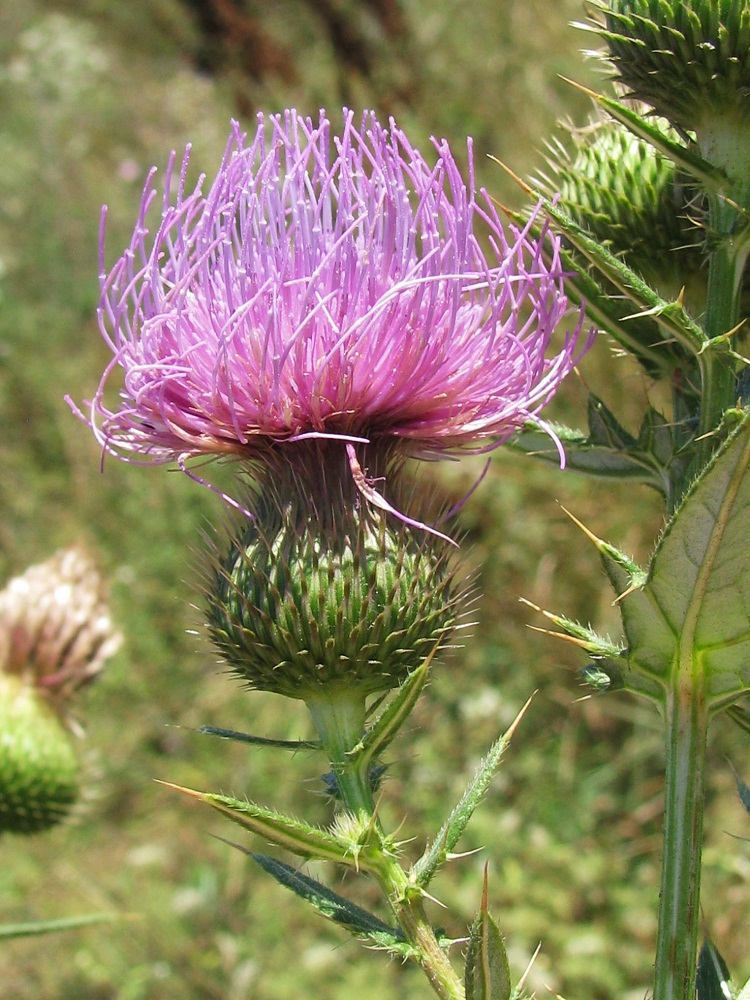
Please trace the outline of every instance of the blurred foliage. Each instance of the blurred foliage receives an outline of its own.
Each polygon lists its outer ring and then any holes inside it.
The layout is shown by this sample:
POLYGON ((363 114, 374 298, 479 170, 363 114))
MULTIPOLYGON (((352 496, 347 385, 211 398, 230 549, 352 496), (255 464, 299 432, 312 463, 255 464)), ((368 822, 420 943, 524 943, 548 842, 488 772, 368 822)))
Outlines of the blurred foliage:
MULTIPOLYGON (((44 939, 12 942, 0 948, 2 994, 15 1000, 284 1000, 289 996, 406 1000, 427 995, 421 973, 365 952, 313 915, 210 833, 232 836, 222 823, 166 793, 152 778, 244 795, 323 823, 330 812, 318 780, 323 763, 304 753, 293 758, 195 733, 205 723, 289 739, 309 736, 305 715, 273 696, 249 694, 218 670, 208 646, 187 631, 199 624, 200 530, 223 515, 218 497, 175 472, 105 463, 90 433, 72 417, 61 396, 89 399, 108 357, 96 327, 99 208, 109 203, 108 261, 129 238, 147 168, 191 141, 195 167, 211 172, 224 146, 229 118, 294 105, 311 112, 345 103, 395 114, 417 145, 444 134, 458 151, 473 134, 481 179, 500 198, 518 201, 509 180, 482 154, 491 153, 527 175, 542 160, 537 151, 563 113, 582 122, 589 110, 557 74, 596 82, 576 50, 585 41, 565 22, 581 14, 577 0, 445 0, 277 0, 272 5, 246 0, 0 1, 0 574, 4 577, 76 540, 98 552, 128 644, 86 699, 88 800, 75 823, 29 841, 5 838, 0 876, 0 921, 19 921, 116 908, 128 921, 44 939)), ((483 862, 490 859, 490 897, 517 978, 541 939, 543 949, 527 982, 582 1000, 641 996, 650 977, 660 854, 660 734, 648 707, 619 696, 584 699, 577 652, 527 629, 540 623, 517 597, 617 630, 616 616, 595 554, 557 503, 634 556, 646 560, 661 522, 656 497, 593 483, 500 453, 462 515, 465 559, 481 593, 473 636, 438 671, 407 735, 394 746, 384 809, 415 855, 453 803, 480 756, 535 689, 538 693, 464 845, 487 850, 450 866, 434 887, 455 920, 448 933, 461 937, 478 907, 483 862)), ((705 917, 739 979, 750 909, 750 858, 724 831, 746 832, 726 754, 741 764, 744 735, 720 721, 714 734, 704 894, 705 917)), ((636 421, 651 390, 644 377, 600 343, 583 365, 582 377, 624 421, 636 421)), ((458 501, 482 469, 475 460, 422 470, 425 489, 436 476, 458 501)), ((584 413, 585 387, 571 380, 553 416, 574 423, 584 413)), ((373 887, 351 879, 344 889, 364 905, 379 906, 373 887)), ((314 873, 337 886, 339 874, 321 869, 314 873)))

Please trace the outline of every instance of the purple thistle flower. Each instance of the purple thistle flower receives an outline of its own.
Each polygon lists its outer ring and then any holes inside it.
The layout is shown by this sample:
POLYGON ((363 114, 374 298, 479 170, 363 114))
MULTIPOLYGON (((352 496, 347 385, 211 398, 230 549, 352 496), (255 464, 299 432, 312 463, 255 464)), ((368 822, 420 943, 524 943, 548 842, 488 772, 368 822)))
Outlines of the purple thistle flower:
POLYGON ((534 421, 588 345, 579 348, 582 311, 560 351, 547 359, 551 337, 567 311, 558 239, 545 228, 539 241, 530 236, 531 225, 506 232, 488 195, 475 193, 470 142, 468 189, 446 142, 434 142, 438 161, 431 167, 392 121, 386 129, 368 112, 358 128, 348 110, 339 136, 322 113, 317 124, 289 110, 282 116, 258 117, 258 128, 250 143, 235 122, 216 180, 204 196, 201 177, 193 193, 186 192, 188 146, 173 196, 174 153, 167 168, 160 224, 152 234, 146 222, 157 194, 150 171, 131 244, 107 274, 102 257, 100 327, 113 355, 90 407, 88 421, 105 450, 129 461, 183 463, 193 456, 231 454, 257 459, 270 447, 311 438, 335 438, 348 445, 353 472, 361 477, 352 442, 398 442, 403 452, 429 458, 460 450, 489 451, 527 422, 534 421), (105 387, 117 367, 125 372, 119 407, 110 411, 104 401, 105 387), (488 231, 487 250, 474 231, 476 222, 488 231))

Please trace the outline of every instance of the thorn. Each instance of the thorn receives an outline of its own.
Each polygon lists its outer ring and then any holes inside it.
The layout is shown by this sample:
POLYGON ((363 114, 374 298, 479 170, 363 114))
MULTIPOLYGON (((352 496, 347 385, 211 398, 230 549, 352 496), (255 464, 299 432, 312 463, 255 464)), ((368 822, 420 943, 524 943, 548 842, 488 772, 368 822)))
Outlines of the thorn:
POLYGON ((611 606, 616 606, 624 599, 632 593, 637 590, 641 589, 642 585, 637 583, 633 583, 621 594, 614 599, 611 606))
POLYGON ((434 896, 422 889, 420 890, 423 897, 429 900, 441 908, 446 910, 448 909, 447 905, 434 896))
POLYGON ((602 96, 595 91, 576 81, 569 78, 562 74, 558 74, 558 77, 564 82, 572 86, 584 94, 588 96, 597 103, 600 103, 602 96))
POLYGON ((516 987, 516 994, 520 993, 529 974, 541 950, 542 944, 540 941, 529 961, 516 987))
POLYGON ((537 626, 527 625, 529 629, 575 645, 590 653, 592 650, 592 643, 574 636, 568 635, 567 633, 545 629, 537 626))
POLYGON ((544 614, 545 613, 542 608, 535 604, 529 600, 523 597, 518 597, 519 602, 531 608, 536 611, 544 614))
POLYGON ((530 705, 537 692, 535 690, 529 697, 526 702, 518 713, 516 717, 504 734, 504 738, 509 741, 513 736, 517 728, 530 705))
POLYGON ((523 189, 526 194, 530 195, 534 194, 534 189, 524 181, 505 163, 493 155, 489 155, 488 158, 497 164, 523 189))
POLYGON ((446 853, 446 860, 448 861, 461 860, 467 857, 469 857, 482 852, 485 848, 477 848, 464 852, 454 853, 450 852, 446 853))
POLYGON ((604 541, 597 536, 592 532, 576 517, 568 510, 564 506, 560 505, 561 509, 586 536, 598 547, 605 544, 604 541))
POLYGON ((151 779, 163 786, 179 792, 189 797, 192 797, 204 801, 206 793, 192 789, 170 782, 159 779, 151 779))

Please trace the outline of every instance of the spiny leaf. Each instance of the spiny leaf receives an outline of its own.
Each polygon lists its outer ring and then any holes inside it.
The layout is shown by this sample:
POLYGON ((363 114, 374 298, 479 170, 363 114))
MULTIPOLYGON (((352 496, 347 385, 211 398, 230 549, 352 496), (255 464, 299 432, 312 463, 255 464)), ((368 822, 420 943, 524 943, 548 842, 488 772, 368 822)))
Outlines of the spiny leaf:
POLYGON ((237 731, 209 726, 200 726, 198 732, 202 734, 213 735, 218 737, 260 746, 278 748, 295 752, 302 749, 313 750, 320 749, 321 745, 318 741, 289 741, 255 736, 237 731))
POLYGON ((597 93, 564 77, 566 82, 571 84, 586 94, 613 118, 625 127, 638 138, 648 143, 679 167, 698 181, 708 190, 719 190, 726 185, 726 174, 693 150, 672 139, 654 124, 639 114, 634 108, 609 97, 597 93))
POLYGON ((437 649, 438 642, 423 663, 410 674, 366 733, 360 745, 352 750, 351 754, 361 766, 366 767, 383 752, 393 739, 411 712, 425 686, 431 663, 437 649))
MULTIPOLYGON (((673 338, 664 335, 657 322, 648 315, 634 316, 632 305, 627 299, 604 290, 588 271, 588 258, 575 253, 563 246, 560 250, 560 261, 564 270, 570 272, 566 282, 566 291, 572 303, 581 306, 585 301, 586 313, 590 320, 607 332, 626 350, 636 356, 653 378, 670 377, 680 359, 680 351, 664 349, 673 338)), ((526 226, 529 222, 522 213, 506 210, 509 217, 519 225, 526 226)), ((535 221, 530 230, 538 239, 542 230, 542 224, 535 221)), ((524 188, 531 197, 539 198, 539 193, 524 184, 524 188)))
POLYGON ((510 1000, 511 988, 509 965, 501 933, 496 923, 489 913, 487 903, 487 871, 485 867, 483 892, 481 908, 471 928, 465 968, 465 982, 466 1000, 510 1000))
POLYGON ((639 315, 652 317, 665 331, 668 337, 675 339, 687 351, 698 358, 707 344, 707 339, 701 327, 693 321, 684 309, 680 300, 670 302, 662 298, 632 269, 593 238, 567 215, 547 199, 543 199, 543 209, 578 251, 597 268, 600 273, 622 291, 635 306, 639 315))
POLYGON ((306 875, 297 869, 275 858, 249 851, 239 845, 231 844, 250 857, 280 884, 311 904, 322 915, 347 929, 355 936, 369 941, 378 948, 387 950, 404 958, 415 958, 415 950, 410 946, 401 930, 390 926, 369 912, 337 894, 316 879, 306 875))
POLYGON ((731 989, 729 971, 720 953, 711 940, 707 938, 701 947, 698 960, 696 980, 696 990, 697 1000, 733 1000, 733 993, 731 989))
POLYGON ((228 818, 266 840, 303 858, 314 858, 338 863, 357 870, 376 871, 379 867, 379 857, 365 847, 354 857, 347 847, 329 832, 247 801, 241 801, 228 796, 198 791, 166 782, 159 783, 206 803, 228 818))
POLYGON ((422 888, 427 886, 459 840, 475 810, 482 800, 500 763, 502 756, 531 701, 531 697, 523 707, 505 734, 494 743, 485 759, 481 764, 461 798, 439 831, 433 842, 410 870, 410 880, 416 885, 422 888))
MULTIPOLYGON (((567 468, 605 479, 627 480, 649 486, 665 496, 665 474, 655 466, 653 458, 637 449, 630 451, 621 451, 608 445, 594 443, 589 436, 580 431, 550 423, 550 428, 563 445, 565 451, 567 468)), ((559 451, 547 432, 527 424, 508 441, 507 446, 524 454, 551 462, 559 467, 559 451)))
POLYGON ((17 938, 42 935, 71 930, 75 930, 89 926, 125 919, 123 915, 107 913, 98 913, 47 920, 42 920, 23 923, 16 923, 0 925, 0 940, 7 940, 17 938))
MULTIPOLYGON (((649 568, 646 585, 627 594, 620 602, 631 662, 652 676, 666 678, 681 665, 700 670, 706 682, 706 692, 715 710, 731 704, 750 688, 750 628, 747 621, 750 602, 750 568, 744 559, 750 528, 750 414, 745 414, 741 423, 694 484, 664 530, 649 568)), ((623 583, 623 572, 611 564, 606 566, 617 592, 623 583)))

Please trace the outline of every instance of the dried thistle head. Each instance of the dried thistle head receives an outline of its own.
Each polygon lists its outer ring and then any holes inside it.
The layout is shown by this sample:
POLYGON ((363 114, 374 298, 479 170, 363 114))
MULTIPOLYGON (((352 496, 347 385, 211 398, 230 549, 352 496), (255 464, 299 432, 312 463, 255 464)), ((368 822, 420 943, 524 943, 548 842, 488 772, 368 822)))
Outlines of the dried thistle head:
POLYGON ((100 575, 90 557, 76 546, 57 553, 47 561, 30 567, 22 574, 10 580, 0 594, 0 671, 16 677, 46 694, 60 710, 71 694, 98 674, 104 664, 119 648, 121 636, 113 626, 100 575))
POLYGON ((11 580, 0 593, 0 831, 29 834, 45 830, 63 820, 81 795, 81 767, 75 742, 76 726, 69 712, 69 697, 81 686, 93 679, 120 644, 120 636, 113 627, 102 589, 102 581, 91 559, 76 547, 62 551, 11 580))

